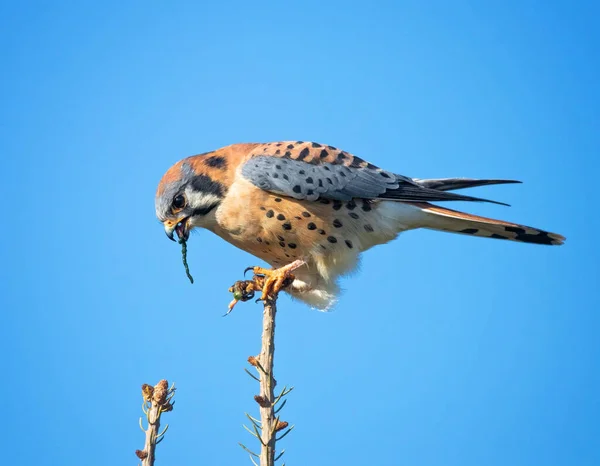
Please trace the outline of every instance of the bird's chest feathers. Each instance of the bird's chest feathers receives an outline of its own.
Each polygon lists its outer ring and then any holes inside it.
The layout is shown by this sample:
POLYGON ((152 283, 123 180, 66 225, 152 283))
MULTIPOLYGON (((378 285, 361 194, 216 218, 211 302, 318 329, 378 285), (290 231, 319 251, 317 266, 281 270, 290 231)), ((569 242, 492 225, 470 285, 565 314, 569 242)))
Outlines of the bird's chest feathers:
POLYGON ((256 192, 256 188, 248 183, 244 182, 237 182, 232 185, 225 198, 219 207, 216 213, 216 220, 215 233, 229 241, 234 242, 245 241, 252 237, 256 237, 260 230, 260 226, 257 222, 256 203, 260 202, 256 197, 266 197, 262 192, 256 192))

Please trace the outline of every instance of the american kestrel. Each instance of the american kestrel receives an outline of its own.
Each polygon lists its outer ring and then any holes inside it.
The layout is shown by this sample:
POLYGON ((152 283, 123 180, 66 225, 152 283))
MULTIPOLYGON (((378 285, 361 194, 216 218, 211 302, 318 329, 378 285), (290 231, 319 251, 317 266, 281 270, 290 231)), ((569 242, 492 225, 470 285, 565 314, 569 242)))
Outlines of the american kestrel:
POLYGON ((561 235, 526 226, 473 215, 430 204, 436 201, 493 201, 447 192, 457 189, 496 184, 517 183, 511 180, 482 180, 462 178, 430 179, 412 178, 387 171, 337 148, 313 142, 294 141, 287 142, 235 144, 210 152, 189 157, 178 162, 166 172, 159 184, 155 201, 157 218, 163 223, 167 236, 173 240, 173 232, 186 241, 192 228, 199 227, 207 229, 239 248, 252 254, 285 273, 293 272, 294 282, 286 289, 292 296, 320 309, 328 309, 334 302, 339 291, 337 279, 355 268, 361 252, 395 239, 399 233, 410 229, 425 228, 469 235, 547 245, 561 245, 565 238, 561 235))

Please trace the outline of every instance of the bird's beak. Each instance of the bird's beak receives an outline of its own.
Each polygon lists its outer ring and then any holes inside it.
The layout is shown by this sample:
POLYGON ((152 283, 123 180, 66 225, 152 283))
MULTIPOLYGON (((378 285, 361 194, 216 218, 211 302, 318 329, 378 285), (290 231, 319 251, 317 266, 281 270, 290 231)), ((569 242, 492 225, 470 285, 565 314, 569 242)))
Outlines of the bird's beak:
POLYGON ((174 237, 174 233, 176 233, 180 241, 185 241, 189 238, 188 219, 190 218, 185 218, 176 223, 170 222, 168 221, 164 223, 165 232, 168 238, 173 241, 176 241, 174 237))

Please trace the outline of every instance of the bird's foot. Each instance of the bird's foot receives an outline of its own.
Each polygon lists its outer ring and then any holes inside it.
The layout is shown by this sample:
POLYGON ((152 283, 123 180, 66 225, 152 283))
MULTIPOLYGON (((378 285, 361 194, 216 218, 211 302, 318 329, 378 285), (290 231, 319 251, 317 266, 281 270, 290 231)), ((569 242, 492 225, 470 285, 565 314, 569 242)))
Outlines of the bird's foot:
POLYGON ((252 270, 254 274, 252 280, 237 281, 229 290, 233 295, 234 299, 229 305, 229 309, 226 315, 230 313, 239 301, 245 302, 253 298, 256 291, 262 291, 261 297, 257 301, 272 299, 278 294, 280 290, 290 285, 294 279, 293 271, 305 265, 305 261, 297 260, 278 269, 266 269, 259 267, 248 267, 245 272, 252 270))
POLYGON ((247 268, 245 272, 252 270, 254 274, 253 280, 255 280, 259 286, 262 284, 262 294, 260 300, 262 301, 276 297, 280 290, 290 285, 295 278, 292 272, 306 264, 303 260, 297 260, 287 265, 276 269, 266 269, 259 267, 253 267, 247 268))

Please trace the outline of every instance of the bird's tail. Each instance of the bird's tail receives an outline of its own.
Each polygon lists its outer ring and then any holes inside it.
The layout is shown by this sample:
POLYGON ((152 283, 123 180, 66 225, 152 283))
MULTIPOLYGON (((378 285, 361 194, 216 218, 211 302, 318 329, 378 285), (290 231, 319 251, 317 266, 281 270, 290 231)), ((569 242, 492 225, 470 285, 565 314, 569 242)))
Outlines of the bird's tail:
POLYGON ((520 182, 522 181, 501 179, 482 179, 460 178, 442 178, 438 179, 413 179, 414 182, 423 187, 440 191, 448 191, 489 185, 522 183, 520 182))
POLYGON ((419 221, 419 226, 425 228, 482 237, 509 240, 521 242, 548 245, 562 245, 566 238, 558 234, 531 227, 469 214, 422 202, 406 203, 420 208, 419 221))

